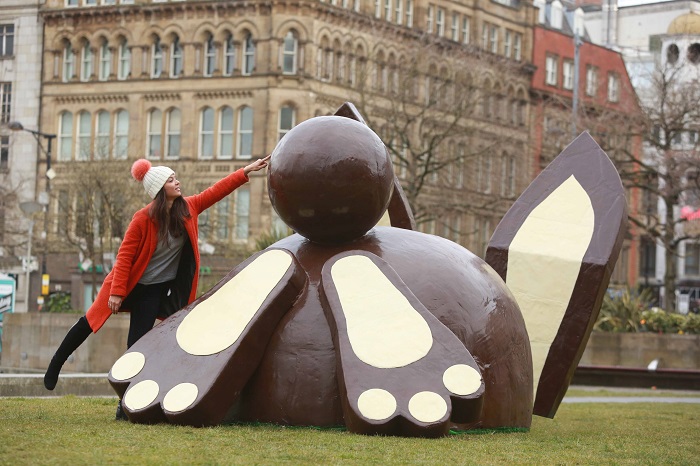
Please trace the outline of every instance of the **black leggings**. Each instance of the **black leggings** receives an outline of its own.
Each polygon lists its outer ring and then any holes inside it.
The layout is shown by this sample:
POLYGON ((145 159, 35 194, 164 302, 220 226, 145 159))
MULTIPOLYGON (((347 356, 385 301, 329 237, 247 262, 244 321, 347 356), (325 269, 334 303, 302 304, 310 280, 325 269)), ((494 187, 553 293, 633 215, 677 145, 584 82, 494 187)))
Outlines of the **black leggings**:
POLYGON ((159 314, 162 299, 171 282, 165 282, 162 283, 146 285, 138 283, 124 301, 122 307, 130 310, 130 324, 127 341, 127 350, 144 335, 153 328, 155 321, 159 314))

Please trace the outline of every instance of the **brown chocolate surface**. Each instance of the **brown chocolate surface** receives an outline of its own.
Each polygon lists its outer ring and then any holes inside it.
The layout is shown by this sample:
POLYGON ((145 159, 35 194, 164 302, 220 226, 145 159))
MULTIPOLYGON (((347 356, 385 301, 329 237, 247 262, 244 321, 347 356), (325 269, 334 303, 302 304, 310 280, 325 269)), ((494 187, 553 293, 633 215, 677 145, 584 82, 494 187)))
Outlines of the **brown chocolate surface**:
MULTIPOLYGON (((570 383, 573 373, 584 350, 597 315, 622 244, 627 216, 627 208, 623 187, 616 169, 610 160, 588 133, 583 133, 572 142, 530 185, 514 204, 504 217, 493 234, 486 255, 486 261, 507 281, 508 248, 529 214, 561 184, 573 175, 589 196, 595 215, 594 233, 589 246, 585 253, 575 287, 558 332, 551 346, 541 375, 535 400, 534 413, 542 416, 553 417, 570 383)), ((552 271, 542 270, 543 278, 552 271)))

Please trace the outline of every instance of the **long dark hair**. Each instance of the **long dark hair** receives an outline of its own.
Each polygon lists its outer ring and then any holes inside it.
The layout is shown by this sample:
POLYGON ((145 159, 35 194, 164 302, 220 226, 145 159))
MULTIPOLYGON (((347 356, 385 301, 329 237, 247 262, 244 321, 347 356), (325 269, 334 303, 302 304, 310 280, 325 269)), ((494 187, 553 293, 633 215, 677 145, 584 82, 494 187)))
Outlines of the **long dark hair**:
POLYGON ((149 210, 149 215, 156 223, 158 227, 158 238, 159 242, 169 242, 169 235, 175 238, 179 237, 185 233, 185 220, 191 217, 187 204, 181 196, 177 197, 173 202, 169 212, 167 208, 167 203, 164 189, 161 189, 156 196, 149 210))

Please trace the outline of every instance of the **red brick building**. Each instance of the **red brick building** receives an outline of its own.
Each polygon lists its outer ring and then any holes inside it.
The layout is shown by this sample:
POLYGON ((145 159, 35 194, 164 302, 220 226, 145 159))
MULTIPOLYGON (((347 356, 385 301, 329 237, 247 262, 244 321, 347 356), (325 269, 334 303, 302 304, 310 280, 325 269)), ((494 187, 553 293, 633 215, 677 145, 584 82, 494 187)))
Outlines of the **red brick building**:
MULTIPOLYGON (((637 136, 632 136, 628 126, 640 113, 637 97, 632 86, 620 53, 589 42, 583 23, 583 12, 579 9, 569 10, 558 0, 545 4, 536 0, 535 5, 540 7, 539 24, 534 28, 533 47, 533 63, 536 67, 531 84, 531 120, 530 124, 533 155, 533 172, 538 173, 581 132, 588 131, 613 160, 624 153, 641 154, 641 139, 637 136), (576 57, 576 40, 578 40, 578 61, 576 57)), ((614 284, 636 283, 638 271, 638 257, 634 231, 630 230, 611 281, 614 284)), ((636 204, 636 193, 628 191, 628 203, 631 210, 636 204)))

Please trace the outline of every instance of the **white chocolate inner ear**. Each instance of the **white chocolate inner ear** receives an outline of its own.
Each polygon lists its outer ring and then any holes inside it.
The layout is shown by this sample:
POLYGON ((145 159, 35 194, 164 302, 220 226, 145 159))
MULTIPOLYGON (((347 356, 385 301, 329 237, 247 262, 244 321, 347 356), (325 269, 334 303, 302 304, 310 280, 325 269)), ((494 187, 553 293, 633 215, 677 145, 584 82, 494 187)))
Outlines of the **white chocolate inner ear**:
POLYGON ((346 321, 348 337, 353 351, 361 361, 378 368, 391 368, 402 367, 417 361, 428 353, 432 345, 432 333, 426 321, 412 306, 406 298, 368 257, 360 255, 342 257, 332 266, 331 273, 346 321))
POLYGON ((222 351, 234 344, 240 336, 268 296, 277 285, 292 264, 292 257, 282 250, 271 250, 259 256, 224 285, 214 294, 194 308, 183 320, 176 332, 177 342, 183 350, 193 355, 211 355, 222 351))
POLYGON ((594 229, 594 212, 589 196, 573 175, 572 175, 531 212, 517 233, 509 248, 506 283, 516 299, 522 312, 530 339, 533 359, 533 377, 535 394, 544 364, 568 305, 580 270, 584 255, 591 241, 594 229))

